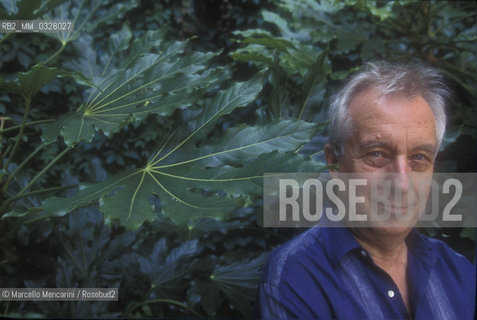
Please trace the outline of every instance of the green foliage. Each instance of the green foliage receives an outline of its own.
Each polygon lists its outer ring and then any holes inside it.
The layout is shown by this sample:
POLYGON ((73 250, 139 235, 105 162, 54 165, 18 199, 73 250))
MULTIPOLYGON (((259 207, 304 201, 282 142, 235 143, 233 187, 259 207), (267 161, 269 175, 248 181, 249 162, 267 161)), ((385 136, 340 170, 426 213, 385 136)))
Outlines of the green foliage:
MULTIPOLYGON (((455 160, 451 152, 475 146, 476 116, 475 7, 464 3, 394 1, 390 2, 317 0, 275 1, 241 0, 210 2, 188 0, 151 2, 130 0, 120 1, 61 0, 39 1, 0 1, 0 16, 10 19, 74 19, 75 32, 43 34, 0 34, 0 242, 0 275, 7 287, 119 287, 119 302, 68 302, 0 304, 2 314, 13 317, 237 317, 250 316, 262 265, 270 249, 294 235, 286 230, 263 229, 256 223, 261 211, 262 176, 266 172, 320 172, 326 168, 322 162, 328 99, 342 80, 365 61, 379 59, 406 61, 419 59, 443 68, 456 94, 450 109, 451 126, 443 144, 443 156, 438 159, 438 170, 475 171, 475 151, 455 160)), ((471 248, 456 241, 475 237, 473 232, 466 230, 429 230, 472 258, 471 248)))
MULTIPOLYGON (((221 136, 216 133, 221 120, 253 102, 262 90, 263 72, 243 82, 228 80, 226 68, 212 66, 211 61, 220 53, 193 51, 188 41, 165 41, 166 30, 134 32, 127 22, 117 25, 118 29, 103 45, 93 33, 100 24, 109 25, 102 9, 108 2, 66 1, 47 4, 37 10, 49 9, 44 18, 61 17, 75 20, 76 27, 74 33, 45 35, 52 41, 51 50, 58 41, 61 47, 35 64, 33 59, 25 62, 26 72, 9 73, 8 80, 1 79, 0 88, 8 99, 3 100, 9 111, 15 103, 23 101, 22 117, 2 117, 2 161, 1 192, 2 242, 23 247, 19 252, 3 249, 2 274, 13 276, 10 286, 93 287, 119 287, 124 301, 120 306, 104 303, 56 303, 10 306, 3 312, 12 316, 16 314, 70 317, 178 315, 235 314, 231 307, 245 314, 250 312, 253 295, 265 254, 255 253, 265 251, 268 234, 263 235, 255 223, 254 210, 240 212, 241 208, 254 207, 261 195, 261 178, 264 172, 311 171, 320 171, 324 166, 295 152, 320 130, 319 124, 296 120, 278 120, 261 124, 242 124, 238 121, 231 122, 221 136), (114 141, 115 135, 134 131, 132 126, 155 118, 160 134, 146 152, 130 168, 122 168, 109 177, 103 172, 101 181, 77 171, 67 162, 69 154, 76 153, 85 161, 80 152, 102 139, 114 141), (42 278, 23 278, 15 269, 17 262, 24 261, 27 248, 37 243, 50 253, 49 270, 42 278), (240 230, 245 226, 252 226, 252 232, 236 241, 225 241, 227 230, 240 230), (50 102, 53 93, 69 97, 65 107, 50 102), (69 168, 63 174, 67 181, 60 185, 57 178, 62 168, 69 168), (102 214, 94 209, 80 209, 98 204, 102 214), (184 232, 190 233, 189 240, 181 239, 184 232), (46 118, 46 105, 52 110, 46 118), (50 196, 63 191, 63 196, 50 196), (203 284, 208 291, 196 285, 203 284)), ((16 35, 2 38, 5 49, 17 43, 16 35)), ((135 7, 126 3, 117 11, 135 7)))
POLYGON ((15 93, 20 94, 27 99, 31 99, 43 86, 57 76, 57 72, 56 68, 49 68, 43 65, 35 65, 29 72, 23 73, 19 73, 17 81, 6 81, 2 79, 0 81, 0 87, 3 92, 15 93))
MULTIPOLYGON (((166 116, 171 114, 177 108, 190 104, 197 99, 201 92, 201 87, 208 86, 215 80, 213 76, 218 74, 209 70, 202 74, 197 74, 207 67, 208 62, 214 54, 195 53, 185 57, 177 58, 184 50, 185 43, 168 44, 166 50, 158 54, 144 54, 148 48, 141 45, 146 40, 151 50, 154 45, 154 38, 158 35, 153 35, 149 33, 143 36, 147 39, 139 39, 131 45, 131 54, 116 67, 112 62, 112 55, 120 53, 118 48, 111 46, 110 56, 101 74, 92 76, 97 86, 84 94, 89 97, 77 111, 65 114, 56 122, 46 126, 43 138, 48 142, 54 141, 58 135, 62 135, 67 145, 71 146, 80 141, 91 142, 96 130, 100 130, 108 136, 116 132, 128 122, 140 121, 152 113, 156 113, 166 116)), ((128 41, 124 40, 123 49, 128 47, 128 41)))

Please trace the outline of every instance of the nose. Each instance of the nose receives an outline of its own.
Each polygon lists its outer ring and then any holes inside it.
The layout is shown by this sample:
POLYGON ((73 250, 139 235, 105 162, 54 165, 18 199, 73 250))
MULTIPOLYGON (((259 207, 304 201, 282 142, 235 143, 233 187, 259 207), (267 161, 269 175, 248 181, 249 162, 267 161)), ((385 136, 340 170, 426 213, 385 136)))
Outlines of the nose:
POLYGON ((395 162, 392 169, 393 181, 393 188, 401 194, 407 194, 409 191, 411 182, 409 173, 411 172, 406 156, 402 155, 396 156, 395 162))

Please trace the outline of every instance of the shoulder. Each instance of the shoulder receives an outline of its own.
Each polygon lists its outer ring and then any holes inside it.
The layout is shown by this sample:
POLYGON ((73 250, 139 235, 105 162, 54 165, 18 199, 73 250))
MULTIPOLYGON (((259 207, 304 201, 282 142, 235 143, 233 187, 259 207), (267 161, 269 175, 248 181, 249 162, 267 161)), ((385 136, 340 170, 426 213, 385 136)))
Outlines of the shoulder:
POLYGON ((440 240, 426 236, 421 234, 421 237, 425 243, 427 247, 429 247, 435 255, 438 263, 449 265, 453 265, 458 268, 459 272, 465 271, 472 272, 475 276, 475 266, 465 257, 452 249, 444 242, 440 240))
POLYGON ((260 284, 259 301, 261 316, 266 319, 291 318, 317 318, 311 309, 316 309, 327 318, 331 318, 331 313, 328 301, 325 297, 326 294, 322 287, 322 280, 329 278, 329 274, 327 258, 322 241, 323 233, 327 233, 321 228, 312 228, 273 250, 266 263, 260 284))
POLYGON ((441 300, 442 304, 448 301, 449 305, 454 305, 454 309, 456 313, 462 313, 460 318, 465 319, 469 318, 461 312, 475 310, 476 276, 476 266, 469 262, 467 258, 451 249, 446 243, 440 240, 421 235, 421 237, 426 246, 435 258, 429 279, 429 284, 426 290, 436 296, 442 296, 441 293, 444 292, 450 298, 447 300, 441 300), (449 301, 455 301, 452 303, 449 301))
POLYGON ((431 252, 435 262, 433 269, 436 274, 440 279, 441 282, 446 284, 447 287, 459 288, 459 292, 464 293, 469 296, 475 303, 475 299, 476 267, 467 258, 453 250, 444 242, 440 240, 422 235, 420 235, 427 248, 431 252))
POLYGON ((272 285, 278 285, 280 281, 286 279, 288 274, 299 272, 299 270, 311 264, 315 261, 322 260, 325 255, 321 241, 321 237, 323 237, 323 228, 311 228, 303 233, 273 250, 269 257, 265 266, 266 282, 272 285))

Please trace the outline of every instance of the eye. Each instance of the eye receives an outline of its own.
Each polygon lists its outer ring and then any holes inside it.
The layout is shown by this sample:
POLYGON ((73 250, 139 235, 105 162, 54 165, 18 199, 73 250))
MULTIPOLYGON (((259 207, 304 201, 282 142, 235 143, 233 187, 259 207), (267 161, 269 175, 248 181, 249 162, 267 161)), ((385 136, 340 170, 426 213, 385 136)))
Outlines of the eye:
POLYGON ((412 156, 412 159, 415 160, 420 161, 424 161, 428 160, 428 157, 422 154, 416 154, 412 156))
POLYGON ((364 161, 369 165, 378 168, 385 166, 389 161, 390 159, 389 155, 386 151, 380 150, 371 150, 365 153, 364 161))
POLYGON ((376 158, 381 157, 385 156, 384 155, 382 152, 378 151, 373 151, 369 153, 368 152, 368 156, 376 158))
POLYGON ((433 161, 430 157, 422 153, 419 153, 412 155, 409 164, 413 171, 424 171, 426 170, 432 165, 433 161))

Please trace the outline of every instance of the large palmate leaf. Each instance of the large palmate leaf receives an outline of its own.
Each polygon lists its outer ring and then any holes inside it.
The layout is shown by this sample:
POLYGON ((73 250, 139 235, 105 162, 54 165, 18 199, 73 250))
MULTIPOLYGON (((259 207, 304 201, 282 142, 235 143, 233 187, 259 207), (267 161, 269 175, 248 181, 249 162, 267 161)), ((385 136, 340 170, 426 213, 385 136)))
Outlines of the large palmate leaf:
POLYGON ((206 106, 203 112, 190 121, 181 131, 188 133, 184 138, 166 152, 158 152, 144 168, 127 171, 98 184, 86 185, 74 196, 69 198, 51 198, 44 203, 43 208, 49 215, 61 215, 83 206, 99 201, 106 218, 119 220, 121 224, 135 229, 146 220, 153 220, 157 211, 151 197, 159 197, 163 214, 182 226, 200 218, 211 217, 218 219, 227 218, 236 208, 244 205, 252 198, 261 196, 263 173, 268 172, 319 171, 323 166, 294 152, 305 143, 320 129, 320 125, 294 120, 279 121, 263 126, 254 127, 240 126, 228 130, 219 143, 196 148, 195 144, 201 136, 201 132, 214 123, 220 115, 229 113, 236 107, 246 105, 252 101, 260 91, 262 86, 259 79, 253 79, 248 82, 235 84, 228 90, 219 92, 206 106))
MULTIPOLYGON (((171 150, 159 159, 153 158, 149 164, 143 169, 138 169, 122 173, 102 183, 85 187, 75 197, 64 199, 53 199, 45 203, 44 208, 50 214, 62 214, 101 199, 101 205, 107 217, 119 219, 123 223, 133 227, 140 225, 145 220, 154 218, 154 209, 150 202, 151 194, 159 195, 163 206, 180 204, 180 207, 194 208, 203 212, 210 209, 203 206, 205 197, 199 194, 195 194, 182 189, 180 184, 170 182, 172 177, 162 176, 155 170, 159 168, 158 163, 172 154, 193 138, 200 137, 200 132, 214 124, 220 116, 231 112, 234 108, 246 105, 253 101, 261 90, 262 86, 260 79, 256 78, 248 82, 235 84, 228 90, 219 92, 205 107, 202 113, 188 123, 186 128, 180 131, 187 132, 189 128, 189 134, 171 150), (182 196, 183 191, 188 193, 186 197, 182 196)), ((227 213, 235 207, 235 200, 222 197, 214 196, 214 211, 210 212, 217 215, 218 211, 227 213)))
POLYGON ((131 228, 136 228, 146 220, 154 220, 155 210, 151 197, 157 195, 160 199, 163 213, 178 224, 184 225, 190 222, 203 217, 212 217, 218 219, 224 219, 230 216, 234 209, 243 205, 247 196, 260 197, 262 189, 261 184, 263 172, 287 172, 298 170, 311 172, 322 170, 323 166, 295 153, 284 153, 273 152, 268 154, 262 154, 253 162, 243 168, 201 169, 190 165, 174 168, 165 168, 151 166, 122 173, 98 184, 87 185, 74 196, 69 198, 51 198, 44 203, 43 208, 50 215, 61 215, 83 206, 94 203, 100 198, 101 209, 109 220, 116 219, 122 224, 131 228), (199 190, 208 191, 208 194, 198 193, 199 190), (219 192, 224 190, 228 192, 228 196, 219 192))
POLYGON ((132 121, 141 120, 151 113, 156 113, 162 115, 169 115, 174 109, 191 104, 203 93, 203 89, 215 81, 218 77, 216 69, 205 70, 215 54, 209 53, 193 52, 183 56, 185 46, 185 42, 177 42, 163 46, 163 50, 158 53, 148 53, 154 44, 158 44, 158 40, 154 39, 159 33, 147 33, 139 40, 132 42, 130 54, 122 58, 121 52, 127 48, 131 38, 128 29, 123 28, 121 32, 109 42, 109 54, 102 60, 102 69, 95 65, 95 61, 82 61, 81 64, 92 66, 90 75, 97 88, 92 88, 86 92, 84 103, 77 111, 65 114, 56 122, 45 126, 43 138, 46 142, 53 141, 61 134, 69 146, 81 141, 90 142, 97 130, 102 130, 107 136, 117 131, 125 124, 132 121), (153 40, 151 44, 146 45, 141 52, 139 46, 147 40, 153 40))

